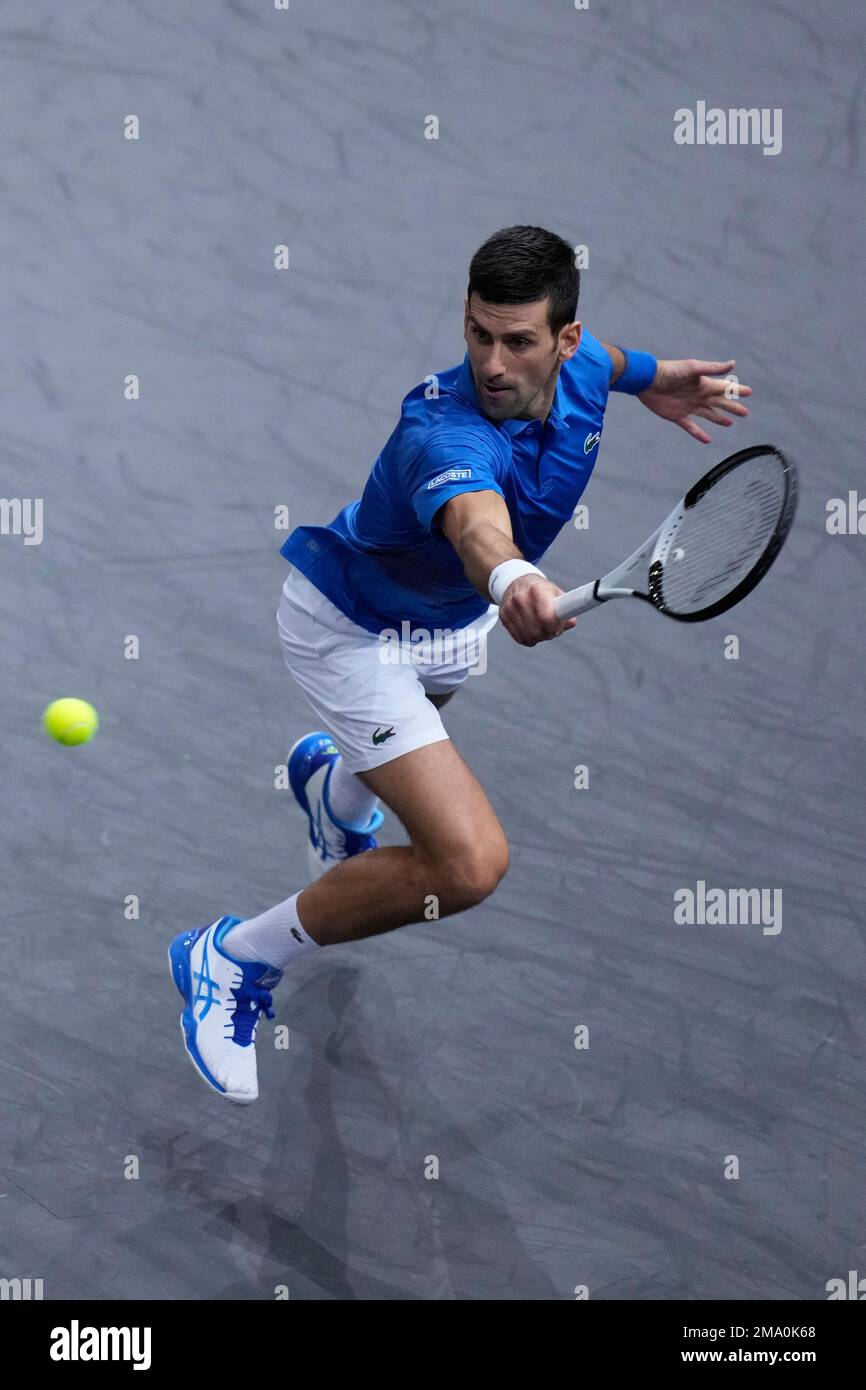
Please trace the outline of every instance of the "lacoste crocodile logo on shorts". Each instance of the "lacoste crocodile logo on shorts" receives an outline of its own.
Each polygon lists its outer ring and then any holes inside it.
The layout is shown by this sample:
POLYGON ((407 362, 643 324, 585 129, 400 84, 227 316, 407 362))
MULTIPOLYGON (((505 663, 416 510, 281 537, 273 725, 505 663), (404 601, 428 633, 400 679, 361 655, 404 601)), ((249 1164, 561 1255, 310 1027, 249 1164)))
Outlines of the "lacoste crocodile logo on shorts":
POLYGON ((382 732, 378 726, 372 736, 372 740, 375 745, 381 744, 391 737, 394 736, 396 732, 392 726, 382 732))

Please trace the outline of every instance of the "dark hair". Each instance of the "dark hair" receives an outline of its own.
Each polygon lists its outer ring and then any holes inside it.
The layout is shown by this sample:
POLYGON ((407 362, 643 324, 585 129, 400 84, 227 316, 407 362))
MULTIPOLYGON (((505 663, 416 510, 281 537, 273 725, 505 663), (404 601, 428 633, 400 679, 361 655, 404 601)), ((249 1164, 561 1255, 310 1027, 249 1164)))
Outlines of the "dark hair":
POLYGON ((540 227, 520 225, 503 229, 495 233, 475 252, 470 264, 467 298, 474 292, 487 302, 494 304, 521 304, 548 299, 548 323, 554 336, 575 319, 579 294, 579 276, 573 249, 563 238, 540 227))

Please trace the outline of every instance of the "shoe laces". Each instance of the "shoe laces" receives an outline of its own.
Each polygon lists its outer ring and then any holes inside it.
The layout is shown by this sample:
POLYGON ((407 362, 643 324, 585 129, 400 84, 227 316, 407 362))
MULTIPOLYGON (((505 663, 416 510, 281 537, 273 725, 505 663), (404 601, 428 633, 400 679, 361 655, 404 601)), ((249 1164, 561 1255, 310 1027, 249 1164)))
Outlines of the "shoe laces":
POLYGON ((236 1007, 231 1016, 234 1027, 233 1041, 240 1046, 246 1046, 250 1044, 262 1010, 268 1019, 273 1019, 275 1015, 272 1006, 272 996, 269 991, 254 984, 243 984, 232 992, 236 1001, 236 1007))

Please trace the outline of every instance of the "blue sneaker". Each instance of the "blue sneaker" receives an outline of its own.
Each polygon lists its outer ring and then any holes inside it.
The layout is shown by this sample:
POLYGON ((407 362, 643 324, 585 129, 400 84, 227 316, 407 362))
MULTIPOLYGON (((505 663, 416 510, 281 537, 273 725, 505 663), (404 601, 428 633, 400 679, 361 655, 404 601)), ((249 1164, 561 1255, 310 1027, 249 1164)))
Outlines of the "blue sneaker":
POLYGON ((308 817, 309 827, 308 857, 311 876, 315 880, 342 861, 378 846, 373 833, 384 821, 383 811, 376 809, 365 826, 341 821, 331 811, 328 800, 328 790, 332 769, 340 755, 330 736, 322 731, 309 734, 297 741, 290 751, 288 761, 290 784, 296 800, 308 817))
POLYGON ((246 1105, 258 1097, 255 1038, 260 1012, 273 1019, 271 991, 283 976, 281 971, 266 964, 234 961, 221 946, 226 933, 242 920, 228 915, 208 926, 181 933, 171 942, 168 952, 171 975, 186 1005, 180 1020, 187 1053, 208 1086, 233 1101, 246 1105))

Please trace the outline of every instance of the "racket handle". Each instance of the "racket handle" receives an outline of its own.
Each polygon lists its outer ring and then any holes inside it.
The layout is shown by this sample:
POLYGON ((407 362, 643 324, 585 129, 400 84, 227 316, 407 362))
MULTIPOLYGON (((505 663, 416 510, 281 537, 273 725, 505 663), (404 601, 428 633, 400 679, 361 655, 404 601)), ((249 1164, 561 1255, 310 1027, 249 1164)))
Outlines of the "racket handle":
POLYGON ((554 609, 557 617, 564 620, 581 614, 601 604, 604 600, 597 598, 596 593, 598 581, 593 581, 561 595, 554 600, 554 609))

